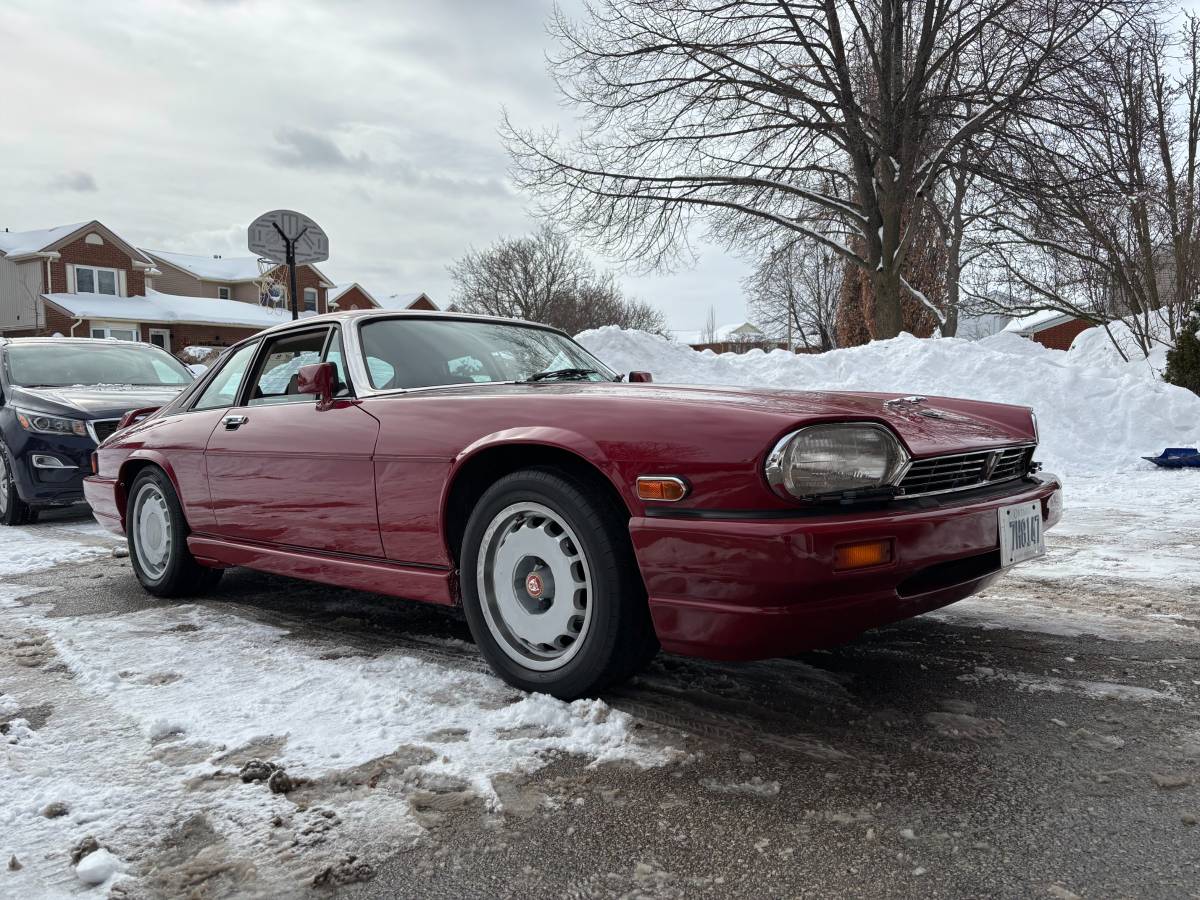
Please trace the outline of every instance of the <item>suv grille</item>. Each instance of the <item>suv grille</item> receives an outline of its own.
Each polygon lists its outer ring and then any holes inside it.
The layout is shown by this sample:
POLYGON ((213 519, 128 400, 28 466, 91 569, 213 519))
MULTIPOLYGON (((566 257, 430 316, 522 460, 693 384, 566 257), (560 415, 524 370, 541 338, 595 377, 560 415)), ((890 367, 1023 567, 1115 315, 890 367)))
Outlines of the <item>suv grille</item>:
POLYGON ((120 420, 118 419, 110 419, 106 420, 92 420, 88 422, 88 426, 91 433, 97 444, 101 443, 116 431, 120 420))
POLYGON ((1034 448, 1033 444, 996 450, 943 456, 913 462, 898 486, 900 496, 909 497, 963 490, 1018 478, 1026 474, 1029 470, 1034 448))

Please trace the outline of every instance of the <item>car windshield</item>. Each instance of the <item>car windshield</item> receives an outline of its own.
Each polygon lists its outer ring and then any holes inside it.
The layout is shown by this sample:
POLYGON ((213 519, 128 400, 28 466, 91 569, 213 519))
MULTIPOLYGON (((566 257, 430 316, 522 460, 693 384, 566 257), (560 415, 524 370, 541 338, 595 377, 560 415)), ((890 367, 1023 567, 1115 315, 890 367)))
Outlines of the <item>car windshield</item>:
POLYGON ((56 342, 43 344, 13 345, 7 350, 7 363, 10 381, 15 385, 29 387, 56 387, 110 385, 180 387, 194 380, 186 367, 165 352, 151 346, 132 343, 113 344, 56 342))
POLYGON ((513 323, 397 318, 368 322, 362 326, 361 335, 365 360, 372 386, 377 389, 410 388, 473 383, 570 380, 613 381, 617 375, 568 337, 550 330, 513 323))

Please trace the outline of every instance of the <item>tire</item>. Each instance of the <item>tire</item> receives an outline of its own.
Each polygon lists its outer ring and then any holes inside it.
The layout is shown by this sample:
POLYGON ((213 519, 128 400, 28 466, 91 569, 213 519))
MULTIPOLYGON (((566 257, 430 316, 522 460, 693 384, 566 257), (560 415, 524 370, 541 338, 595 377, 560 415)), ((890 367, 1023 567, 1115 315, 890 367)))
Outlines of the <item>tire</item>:
POLYGON ((469 517, 464 536, 460 567, 464 612, 475 640, 493 669, 509 684, 526 691, 547 693, 566 701, 591 695, 628 678, 645 666, 658 650, 644 588, 628 536, 627 515, 587 482, 559 468, 537 468, 518 471, 500 479, 483 494, 469 517))
POLYGON ((126 513, 126 531, 131 565, 138 580, 149 593, 164 598, 201 595, 216 586, 223 574, 222 570, 200 565, 189 551, 186 540, 189 529, 176 493, 170 480, 162 470, 154 467, 145 469, 137 475, 129 492, 126 513))
POLYGON ((17 526, 35 523, 37 519, 38 511, 23 501, 19 496, 13 475, 14 464, 6 446, 0 442, 0 526, 17 526))

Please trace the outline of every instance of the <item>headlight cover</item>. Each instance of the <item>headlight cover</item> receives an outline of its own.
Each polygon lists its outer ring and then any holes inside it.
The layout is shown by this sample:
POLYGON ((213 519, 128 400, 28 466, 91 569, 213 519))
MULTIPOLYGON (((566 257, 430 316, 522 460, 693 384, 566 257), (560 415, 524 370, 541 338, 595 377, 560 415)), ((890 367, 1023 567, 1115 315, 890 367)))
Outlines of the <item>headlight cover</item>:
POLYGON ((767 457, 765 471, 767 480, 776 492, 785 497, 799 499, 878 489, 892 483, 908 463, 908 455, 888 428, 870 423, 833 423, 806 427, 785 436, 767 457))
POLYGON ((23 429, 40 434, 88 436, 85 421, 66 418, 15 408, 15 412, 19 423, 23 429))

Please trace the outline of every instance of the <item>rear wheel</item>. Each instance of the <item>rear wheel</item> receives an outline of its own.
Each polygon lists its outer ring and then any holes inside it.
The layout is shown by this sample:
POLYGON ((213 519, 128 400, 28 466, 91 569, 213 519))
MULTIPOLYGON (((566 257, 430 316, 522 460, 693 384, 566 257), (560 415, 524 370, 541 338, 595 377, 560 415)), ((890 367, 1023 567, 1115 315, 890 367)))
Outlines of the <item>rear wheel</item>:
POLYGON ((136 477, 129 493, 126 515, 126 528, 130 559, 136 576, 145 589, 156 596, 173 597, 201 594, 215 586, 222 576, 222 570, 201 566, 191 554, 186 543, 188 527, 175 491, 167 475, 158 468, 147 468, 136 477))
POLYGON ((628 539, 624 516, 590 486, 557 469, 530 469, 507 475, 486 491, 471 514, 464 537, 461 565, 464 610, 475 639, 493 668, 509 683, 526 690, 545 692, 567 700, 590 694, 631 676, 648 662, 657 649, 644 590, 628 539))
POLYGON ((34 523, 37 518, 37 511, 21 500, 16 487, 12 460, 6 446, 0 443, 0 525, 15 526, 34 523))

